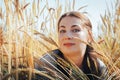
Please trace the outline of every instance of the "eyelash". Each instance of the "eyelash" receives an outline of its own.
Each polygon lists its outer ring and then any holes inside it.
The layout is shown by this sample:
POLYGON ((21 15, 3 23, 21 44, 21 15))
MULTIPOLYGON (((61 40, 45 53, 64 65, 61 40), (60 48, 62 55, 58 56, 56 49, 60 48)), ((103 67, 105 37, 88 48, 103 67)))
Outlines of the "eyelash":
MULTIPOLYGON (((73 29, 72 32, 77 33, 75 32, 80 32, 80 30, 78 29, 73 29)), ((67 30, 61 30, 58 32, 63 33, 67 32, 65 31, 67 30)))
POLYGON ((78 29, 73 29, 72 32, 80 32, 80 30, 78 29))
POLYGON ((65 33, 67 31, 63 30, 58 31, 61 33, 65 33))

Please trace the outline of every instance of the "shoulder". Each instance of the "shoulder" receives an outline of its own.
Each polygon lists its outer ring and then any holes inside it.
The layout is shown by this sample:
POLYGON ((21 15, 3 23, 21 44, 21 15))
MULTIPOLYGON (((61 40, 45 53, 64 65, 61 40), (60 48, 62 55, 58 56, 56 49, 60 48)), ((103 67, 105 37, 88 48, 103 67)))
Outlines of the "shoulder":
POLYGON ((106 66, 103 61, 102 61, 99 59, 97 59, 98 67, 99 74, 100 74, 102 78, 106 78, 108 74, 108 70, 106 66))
POLYGON ((90 56, 91 60, 95 63, 93 64, 96 64, 97 67, 99 72, 104 72, 102 71, 107 69, 107 68, 105 64, 96 53, 92 53, 92 55, 90 52, 90 56))
POLYGON ((104 62, 98 57, 94 56, 90 56, 90 57, 94 64, 97 68, 99 73, 101 73, 107 69, 107 68, 104 62))
POLYGON ((55 65, 56 60, 56 56, 60 56, 61 53, 59 49, 54 49, 56 50, 52 50, 48 52, 47 52, 43 55, 36 61, 38 63, 35 63, 35 67, 38 68, 39 67, 50 66, 48 67, 55 65))
POLYGON ((55 65, 56 61, 55 55, 59 55, 59 51, 60 53, 59 49, 56 49, 48 52, 47 52, 38 59, 35 61, 35 69, 38 70, 44 74, 45 74, 45 75, 39 74, 40 75, 36 75, 36 79, 37 78, 44 80, 44 79, 47 80, 51 80, 49 79, 47 78, 49 77, 45 76, 47 75, 54 78, 55 77, 56 79, 56 76, 52 74, 55 72, 56 68, 56 63, 55 65))
POLYGON ((108 71, 108 70, 105 64, 101 59, 97 58, 96 59, 97 69, 98 73, 97 73, 100 78, 100 79, 105 80, 107 79, 108 71))
MULTIPOLYGON (((89 60, 88 60, 87 61, 87 65, 89 68, 87 69, 91 71, 88 73, 93 74, 99 77, 101 79, 99 80, 103 79, 101 80, 106 80, 107 79, 108 71, 106 66, 103 61, 99 58, 94 56, 89 56, 89 60), (89 63, 91 64, 88 64, 88 61, 90 62, 89 63), (89 65, 90 65, 90 66, 89 67, 89 65)), ((95 79, 97 78, 95 77, 94 77, 95 79)))
POLYGON ((106 68, 106 66, 103 61, 102 61, 98 58, 97 57, 97 62, 100 69, 105 68, 106 68))
POLYGON ((61 58, 62 54, 59 49, 57 49, 49 51, 43 55, 40 59, 41 60, 46 60, 50 61, 57 58, 56 57, 56 56, 60 56, 61 58))
POLYGON ((92 59, 94 63, 94 65, 95 63, 98 69, 98 72, 101 74, 107 70, 107 68, 104 62, 98 57, 94 57, 96 56, 92 57, 92 59))

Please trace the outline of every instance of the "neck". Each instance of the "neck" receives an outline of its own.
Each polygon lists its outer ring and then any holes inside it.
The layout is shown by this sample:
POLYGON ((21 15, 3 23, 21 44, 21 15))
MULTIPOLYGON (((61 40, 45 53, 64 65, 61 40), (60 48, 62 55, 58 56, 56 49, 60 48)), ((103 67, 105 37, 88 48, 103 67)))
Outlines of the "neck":
POLYGON ((85 52, 83 53, 79 53, 81 54, 75 53, 74 54, 74 55, 69 54, 71 55, 63 55, 74 64, 80 68, 82 67, 82 60, 83 62, 85 52))

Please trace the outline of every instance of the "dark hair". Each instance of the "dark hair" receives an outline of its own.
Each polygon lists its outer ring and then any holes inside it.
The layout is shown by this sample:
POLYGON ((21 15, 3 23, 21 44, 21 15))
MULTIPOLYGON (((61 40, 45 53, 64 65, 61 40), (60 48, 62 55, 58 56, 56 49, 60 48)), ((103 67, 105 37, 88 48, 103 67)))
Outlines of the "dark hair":
POLYGON ((83 14, 79 12, 75 11, 70 11, 72 12, 67 12, 61 16, 59 20, 58 21, 58 26, 57 24, 58 28, 59 31, 59 25, 61 21, 63 18, 68 16, 73 17, 79 18, 83 24, 84 25, 89 29, 92 29, 92 26, 90 20, 87 18, 89 17, 87 17, 83 14))

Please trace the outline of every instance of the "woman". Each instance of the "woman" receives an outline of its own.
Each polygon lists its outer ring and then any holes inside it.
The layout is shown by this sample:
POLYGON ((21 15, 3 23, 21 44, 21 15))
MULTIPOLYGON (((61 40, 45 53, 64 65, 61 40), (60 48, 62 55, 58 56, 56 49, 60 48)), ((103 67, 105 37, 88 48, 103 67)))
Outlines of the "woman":
MULTIPOLYGON (((48 74, 55 78, 57 75, 60 79, 67 80, 73 80, 71 79, 79 80, 83 79, 77 72, 82 71, 85 75, 86 73, 87 78, 85 79, 94 80, 102 80, 106 78, 106 68, 103 62, 95 56, 92 55, 93 48, 89 46, 92 42, 92 37, 91 33, 92 27, 90 20, 83 14, 79 12, 73 11, 65 13, 61 16, 58 22, 58 35, 59 45, 59 49, 54 50, 50 52, 49 53, 44 55, 40 60, 42 64, 43 65, 38 65, 43 67, 38 69, 44 71, 46 72, 49 71, 48 74), (78 67, 81 70, 76 71, 76 73, 75 75, 71 76, 72 72, 71 68, 73 67, 68 67, 68 65, 72 65, 71 64, 78 67), (55 75, 55 76, 53 75, 54 73, 55 75), (63 76, 60 76, 61 75, 63 76), (78 76, 75 76, 76 75, 78 76), (73 77, 75 78, 72 78, 73 77)), ((45 79, 45 78, 46 77, 42 78, 45 79)), ((36 67, 38 68, 38 66, 36 67)))

